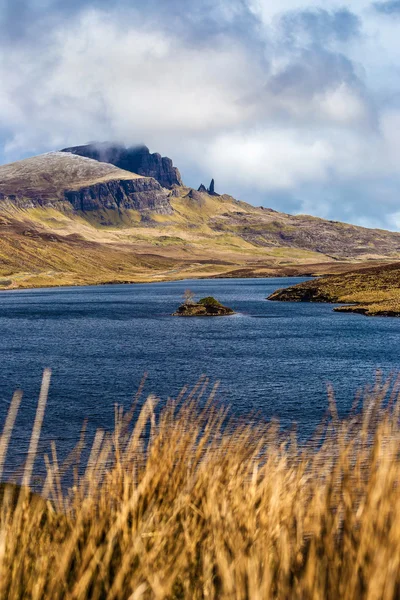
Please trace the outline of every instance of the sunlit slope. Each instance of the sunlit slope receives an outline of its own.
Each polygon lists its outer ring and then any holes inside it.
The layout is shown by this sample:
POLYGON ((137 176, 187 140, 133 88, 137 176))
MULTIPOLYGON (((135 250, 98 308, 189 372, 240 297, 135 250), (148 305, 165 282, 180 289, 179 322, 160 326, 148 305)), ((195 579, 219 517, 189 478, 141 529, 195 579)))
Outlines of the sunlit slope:
POLYGON ((205 227, 213 232, 229 234, 242 238, 254 247, 271 248, 289 248, 306 250, 338 259, 348 258, 353 259, 364 259, 400 256, 400 234, 376 229, 369 229, 339 222, 326 220, 306 215, 294 216, 269 209, 252 206, 246 203, 237 201, 228 196, 213 197, 196 193, 196 197, 203 196, 203 202, 186 197, 175 200, 172 204, 176 212, 187 219, 187 221, 200 227, 205 227))
POLYGON ((294 216, 250 205, 226 195, 209 195, 179 185, 168 191, 152 178, 140 176, 105 163, 65 153, 51 153, 0 167, 0 205, 1 227, 0 250, 0 287, 95 283, 126 281, 151 281, 192 277, 318 274, 342 271, 352 262, 397 260, 400 253, 400 233, 373 230, 307 216, 294 216))
MULTIPOLYGON (((71 213, 66 214, 53 208, 22 209, 4 211, 0 219, 0 287, 29 287, 42 286, 166 280, 192 277, 235 276, 236 271, 240 268, 239 276, 286 274, 296 274, 303 271, 305 265, 314 265, 318 262, 316 269, 330 265, 326 258, 307 251, 297 250, 296 257, 291 249, 270 249, 256 248, 241 238, 230 234, 206 232, 207 226, 188 230, 180 224, 170 222, 168 227, 155 223, 151 227, 139 222, 140 216, 133 210, 124 215, 124 225, 108 226, 93 224, 81 215, 71 213)), ((108 210, 101 215, 96 212, 96 218, 109 219, 108 210)))
POLYGON ((371 316, 400 316, 400 262, 387 265, 382 265, 378 267, 363 267, 338 275, 318 278, 292 287, 276 291, 269 299, 279 301, 338 303, 345 303, 345 306, 337 307, 335 311, 346 312, 355 312, 371 316))
POLYGON ((130 172, 124 171, 112 165, 95 161, 85 158, 60 152, 52 152, 42 155, 0 166, 0 192, 5 195, 20 195, 28 198, 44 196, 55 199, 60 198, 65 189, 75 189, 86 186, 115 179, 126 179, 139 178, 139 176, 130 172))

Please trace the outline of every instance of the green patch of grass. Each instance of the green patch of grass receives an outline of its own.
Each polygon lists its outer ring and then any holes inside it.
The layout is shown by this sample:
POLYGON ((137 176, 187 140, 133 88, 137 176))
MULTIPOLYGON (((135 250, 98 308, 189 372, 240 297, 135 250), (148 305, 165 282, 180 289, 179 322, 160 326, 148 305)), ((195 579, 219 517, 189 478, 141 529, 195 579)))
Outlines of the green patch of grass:
POLYGON ((208 296, 210 297, 207 297, 200 299, 198 303, 207 306, 211 306, 220 307, 223 305, 213 297, 212 296, 208 296))

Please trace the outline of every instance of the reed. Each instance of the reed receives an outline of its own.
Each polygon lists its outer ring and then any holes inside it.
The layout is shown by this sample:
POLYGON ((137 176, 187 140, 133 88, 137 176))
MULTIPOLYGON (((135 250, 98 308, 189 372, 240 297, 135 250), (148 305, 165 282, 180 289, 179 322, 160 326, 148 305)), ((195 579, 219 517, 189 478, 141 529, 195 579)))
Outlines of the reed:
MULTIPOLYGON (((156 398, 149 397, 134 420, 134 409, 125 414, 117 408, 114 432, 98 431, 85 469, 77 467, 84 440, 65 464, 59 464, 55 445, 46 460, 47 476, 41 496, 31 492, 29 487, 50 375, 46 372, 32 440, 33 454, 29 456, 21 487, 3 483, 1 490, 0 537, 0 599, 125 599, 254 599, 392 599, 400 596, 400 403, 397 385, 378 380, 374 388, 365 392, 362 406, 343 419, 338 415, 332 390, 329 395, 329 413, 308 444, 300 444, 293 433, 281 432, 277 423, 248 423, 230 420, 228 411, 217 408, 212 399, 204 405, 198 398, 206 393, 205 379, 192 391, 156 411, 156 398)), ((4 460, 10 434, 21 397, 15 396, 0 442, 0 460, 4 460)))

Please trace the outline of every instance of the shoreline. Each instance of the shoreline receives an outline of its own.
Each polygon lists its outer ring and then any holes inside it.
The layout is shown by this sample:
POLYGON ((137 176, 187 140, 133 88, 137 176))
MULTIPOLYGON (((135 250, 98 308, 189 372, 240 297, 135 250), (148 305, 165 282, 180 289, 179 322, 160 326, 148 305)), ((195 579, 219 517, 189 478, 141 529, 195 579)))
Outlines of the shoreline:
POLYGON ((400 317, 400 311, 383 310, 380 312, 369 313, 367 307, 359 305, 353 305, 344 303, 344 305, 333 308, 333 312, 342 313, 346 313, 359 314, 363 316, 370 317, 377 317, 396 318, 400 317))
POLYGON ((289 275, 283 274, 279 275, 253 274, 248 276, 241 274, 236 277, 230 276, 225 276, 222 274, 215 276, 210 275, 198 276, 190 276, 179 278, 162 278, 156 280, 152 279, 115 281, 109 281, 90 283, 67 283, 63 284, 58 283, 46 285, 36 285, 0 288, 0 292, 26 291, 44 289, 86 287, 97 287, 109 285, 111 286, 122 285, 135 285, 152 284, 174 282, 194 280, 200 281, 203 280, 219 280, 224 279, 228 280, 251 279, 265 279, 306 278, 313 279, 317 277, 309 274, 305 275, 289 275))
POLYGON ((271 301, 292 302, 305 302, 326 303, 340 305, 333 308, 333 312, 359 314, 370 317, 400 317, 400 263, 396 262, 389 265, 364 269, 356 269, 351 272, 330 276, 320 277, 285 288, 278 289, 267 298, 271 301))
POLYGON ((196 270, 197 265, 193 265, 193 272, 186 266, 162 273, 153 272, 133 274, 127 278, 115 279, 110 278, 98 279, 89 277, 87 281, 85 276, 78 273, 60 272, 58 277, 52 272, 31 273, 27 272, 14 274, 0 277, 0 291, 26 290, 71 287, 79 287, 107 285, 122 285, 156 283, 164 283, 170 281, 199 280, 208 279, 267 279, 304 278, 314 279, 320 277, 343 276, 354 268, 365 269, 377 266, 382 267, 392 262, 379 260, 370 262, 352 263, 347 262, 313 263, 276 266, 261 265, 249 266, 238 265, 224 272, 207 272, 208 269, 196 270), (9 285, 2 285, 11 281, 9 285))
MULTIPOLYGON (((304 273, 289 274, 285 273, 251 273, 247 270, 238 269, 236 277, 232 271, 226 274, 206 275, 197 276, 188 274, 183 277, 164 277, 159 279, 149 278, 126 280, 112 280, 96 282, 62 283, 57 283, 46 285, 23 285, 15 287, 0 288, 0 292, 16 292, 70 288, 84 288, 106 286, 131 285, 139 285, 186 281, 250 279, 288 279, 303 278, 307 280, 286 288, 277 289, 271 296, 266 298, 267 301, 280 302, 311 303, 339 305, 333 307, 332 312, 358 314, 363 316, 374 317, 400 318, 400 308, 396 310, 386 305, 380 309, 376 302, 369 302, 360 300, 353 303, 343 300, 338 296, 331 296, 319 288, 320 280, 331 280, 340 274, 332 274, 321 276, 311 274, 309 269, 304 273), (318 282, 318 284, 313 286, 312 282, 318 282)), ((346 271, 340 275, 345 277, 346 271)))

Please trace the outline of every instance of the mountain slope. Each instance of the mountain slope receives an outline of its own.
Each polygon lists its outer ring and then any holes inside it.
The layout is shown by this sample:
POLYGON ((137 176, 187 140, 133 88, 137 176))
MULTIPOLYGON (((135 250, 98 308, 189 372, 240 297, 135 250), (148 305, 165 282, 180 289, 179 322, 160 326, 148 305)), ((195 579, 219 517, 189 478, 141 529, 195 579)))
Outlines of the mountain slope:
MULTIPOLYGON (((175 189, 174 194, 188 204, 197 204, 205 215, 210 229, 216 232, 228 232, 239 236, 255 246, 268 247, 278 246, 298 248, 328 255, 334 258, 371 258, 393 256, 400 252, 400 235, 380 230, 372 230, 338 222, 334 222, 303 215, 293 216, 267 209, 257 208, 245 203, 238 203, 238 210, 228 210, 224 213, 218 210, 219 204, 214 202, 214 215, 211 210, 205 214, 206 198, 218 196, 214 191, 214 180, 212 180, 208 191, 202 184, 198 191, 185 189, 175 189)), ((111 163, 126 170, 154 177, 166 187, 170 187, 175 184, 182 186, 180 174, 169 158, 163 158, 158 154, 150 154, 147 147, 126 148, 123 146, 107 143, 93 144, 65 149, 64 151, 111 163)), ((176 210, 185 213, 189 207, 175 202, 176 210)), ((221 196, 226 200, 236 202, 228 196, 221 196)), ((193 225, 191 220, 188 225, 193 225)))
POLYGON ((0 278, 0 287, 12 287, 117 281, 163 280, 191 277, 318 274, 347 271, 353 262, 396 260, 400 255, 400 234, 379 230, 372 230, 306 216, 293 216, 249 205, 226 195, 219 196, 176 185, 171 190, 163 188, 154 178, 142 176, 96 160, 65 152, 55 152, 0 167, 0 278))
POLYGON ((87 211, 101 209, 137 209, 165 213, 172 212, 168 199, 168 194, 153 178, 146 178, 118 168, 112 165, 67 153, 53 152, 0 167, 0 198, 3 204, 9 203, 20 208, 32 208, 38 206, 48 206, 67 209, 72 208, 79 211, 87 211))

